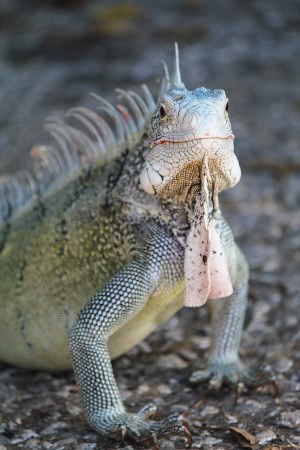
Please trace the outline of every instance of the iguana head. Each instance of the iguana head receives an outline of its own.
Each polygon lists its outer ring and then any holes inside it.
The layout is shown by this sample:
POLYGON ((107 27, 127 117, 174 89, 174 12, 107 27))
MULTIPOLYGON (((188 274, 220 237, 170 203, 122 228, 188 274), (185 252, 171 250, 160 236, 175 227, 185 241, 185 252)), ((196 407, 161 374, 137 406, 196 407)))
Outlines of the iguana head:
POLYGON ((145 165, 140 176, 140 185, 146 192, 168 198, 173 197, 190 205, 190 227, 185 244, 185 258, 184 262, 185 284, 184 305, 189 306, 202 306, 208 299, 230 296, 233 290, 219 228, 216 224, 218 215, 218 204, 217 195, 221 190, 232 187, 239 181, 241 173, 238 161, 234 153, 234 139, 228 114, 228 100, 223 90, 210 90, 202 87, 191 91, 187 90, 181 80, 178 59, 178 49, 175 45, 175 62, 171 83, 166 70, 165 81, 158 105, 150 123, 148 134, 149 138, 149 150, 145 156, 145 165))
POLYGON ((240 169, 238 161, 234 153, 234 139, 228 113, 228 100, 223 90, 210 90, 202 87, 191 91, 187 90, 181 81, 178 60, 177 46, 173 75, 170 82, 167 73, 165 77, 165 85, 149 127, 148 133, 149 139, 149 151, 145 159, 145 166, 140 177, 141 187, 148 193, 166 196, 185 196, 195 184, 199 183, 201 168, 204 156, 206 157, 211 181, 214 185, 214 191, 219 192, 224 189, 232 187, 240 180, 240 169))

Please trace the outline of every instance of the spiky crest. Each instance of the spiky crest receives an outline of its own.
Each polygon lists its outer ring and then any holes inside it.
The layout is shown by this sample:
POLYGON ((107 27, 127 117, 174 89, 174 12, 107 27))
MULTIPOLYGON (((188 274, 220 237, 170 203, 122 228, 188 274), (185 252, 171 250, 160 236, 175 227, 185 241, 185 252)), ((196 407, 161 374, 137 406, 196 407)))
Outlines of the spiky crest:
MULTIPOLYGON (((30 208, 38 196, 42 196, 48 192, 50 188, 58 189, 65 183, 75 179, 83 165, 92 164, 96 167, 100 167, 108 161, 115 159, 128 147, 130 148, 138 142, 155 109, 156 104, 151 93, 146 85, 141 86, 142 95, 129 91, 117 89, 118 99, 123 99, 125 104, 119 104, 115 106, 96 94, 90 94, 100 103, 98 107, 99 113, 84 107, 71 108, 65 115, 80 123, 81 129, 52 117, 46 119, 45 128, 53 138, 53 142, 49 145, 40 145, 32 148, 30 154, 33 159, 33 170, 22 170, 13 175, 0 177, 0 226, 17 213, 21 213, 24 208, 30 208)), ((160 96, 172 87, 184 86, 181 80, 179 65, 178 47, 175 43, 175 57, 173 74, 170 81, 167 65, 164 63, 165 72, 161 82, 160 96)))
POLYGON ((167 65, 164 61, 162 62, 164 71, 164 76, 162 80, 161 87, 159 95, 159 99, 168 92, 168 91, 176 88, 183 89, 185 88, 185 86, 181 79, 181 76, 179 60, 179 52, 178 45, 179 44, 175 43, 175 53, 173 67, 173 71, 170 77, 167 65))

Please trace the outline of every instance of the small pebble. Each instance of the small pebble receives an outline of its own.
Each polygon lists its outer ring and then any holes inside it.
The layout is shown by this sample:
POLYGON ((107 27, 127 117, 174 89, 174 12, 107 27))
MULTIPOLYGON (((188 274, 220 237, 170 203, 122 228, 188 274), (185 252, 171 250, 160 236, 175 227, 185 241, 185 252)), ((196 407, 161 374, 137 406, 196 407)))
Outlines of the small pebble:
POLYGON ((168 386, 165 384, 159 384, 157 387, 157 391, 162 395, 168 395, 172 393, 172 391, 169 386, 168 386))
POLYGON ((145 384, 142 384, 137 387, 136 392, 137 395, 141 395, 145 393, 149 392, 150 388, 150 386, 145 384))
POLYGON ((97 444, 95 443, 82 443, 84 444, 80 444, 74 447, 74 450, 92 450, 96 448, 97 448, 97 444))
POLYGON ((198 354, 197 353, 187 349, 180 349, 179 352, 180 355, 185 359, 189 361, 193 361, 197 359, 198 358, 198 354))
POLYGON ((21 438, 23 438, 25 440, 32 438, 37 438, 38 436, 38 434, 32 430, 23 430, 25 431, 21 434, 21 438))
POLYGON ((159 360, 158 361, 158 367, 161 367, 167 369, 184 369, 188 367, 188 363, 178 356, 174 354, 170 354, 168 355, 160 356, 159 360))
POLYGON ((67 405, 67 410, 69 414, 73 417, 80 415, 82 412, 82 408, 78 407, 80 406, 72 405, 67 405))
POLYGON ((217 438, 212 437, 208 437, 203 440, 203 444, 210 446, 216 445, 222 442, 222 440, 217 438))
POLYGON ((56 433, 56 432, 59 428, 60 429, 67 427, 67 425, 65 422, 59 421, 61 422, 56 422, 50 425, 43 430, 42 430, 40 434, 43 435, 57 434, 56 433))
POLYGON ((275 371, 282 373, 284 373, 288 372, 293 365, 294 364, 292 360, 285 358, 283 358, 276 362, 276 363, 274 366, 275 371))
POLYGON ((285 426, 289 428, 293 428, 296 426, 300 425, 300 410, 293 410, 295 411, 290 411, 281 413, 280 417, 281 417, 280 423, 285 426))
POLYGON ((248 399, 245 403, 244 401, 244 406, 245 404, 250 411, 251 411, 251 415, 255 415, 257 411, 261 410, 265 408, 265 405, 257 401, 250 399, 248 399))
POLYGON ((56 446, 64 447, 69 445, 74 444, 76 443, 76 439, 74 438, 68 438, 60 440, 55 443, 56 446))
POLYGON ((193 448, 203 448, 203 442, 201 440, 197 441, 194 440, 193 443, 193 448))
POLYGON ((257 440, 259 445, 264 445, 273 440, 277 439, 277 436, 272 429, 269 429, 265 430, 256 435, 257 440))
POLYGON ((166 449, 174 449, 177 447, 175 447, 174 443, 169 440, 164 439, 160 439, 159 442, 159 448, 166 449))
POLYGON ((11 439, 10 443, 13 445, 20 444, 18 443, 24 442, 24 439, 20 438, 14 438, 12 439, 11 439))
POLYGON ((219 409, 213 406, 207 406, 200 412, 202 413, 200 413, 202 417, 204 417, 210 415, 214 415, 219 413, 219 409))
POLYGON ((205 350, 209 348, 210 346, 211 339, 209 337, 191 336, 191 338, 190 339, 197 348, 198 349, 205 350))
POLYGON ((237 417, 229 414, 225 414, 225 416, 227 419, 227 423, 232 424, 237 423, 238 421, 237 417))
POLYGON ((25 444, 24 443, 24 448, 31 449, 32 449, 36 448, 39 444, 39 440, 34 438, 27 440, 25 444))
POLYGON ((11 440, 7 438, 1 434, 0 435, 0 444, 4 445, 8 445, 11 444, 11 440))

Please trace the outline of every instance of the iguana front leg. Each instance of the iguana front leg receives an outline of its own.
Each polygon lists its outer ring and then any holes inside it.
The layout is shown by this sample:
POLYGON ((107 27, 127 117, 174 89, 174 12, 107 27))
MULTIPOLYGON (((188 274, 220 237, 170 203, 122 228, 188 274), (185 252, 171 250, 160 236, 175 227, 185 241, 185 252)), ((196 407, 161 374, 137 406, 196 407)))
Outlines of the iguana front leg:
POLYGON ((233 294, 223 299, 215 300, 211 300, 212 305, 212 334, 210 352, 207 368, 193 372, 190 378, 190 383, 198 383, 206 380, 210 380, 210 387, 217 390, 225 382, 233 386, 241 382, 250 385, 256 384, 256 377, 245 366, 241 361, 239 357, 239 348, 242 332, 247 301, 248 287, 248 265, 243 255, 234 242, 231 232, 228 227, 226 242, 224 243, 228 253, 227 259, 231 278, 233 286, 233 294))
POLYGON ((180 432, 184 432, 188 435, 184 419, 179 416, 171 416, 165 420, 157 422, 144 420, 153 413, 153 407, 144 409, 138 414, 130 414, 125 410, 113 373, 107 346, 108 337, 125 323, 142 308, 156 289, 166 283, 175 282, 182 276, 182 251, 179 245, 170 237, 163 233, 155 227, 155 232, 147 235, 139 243, 136 256, 130 263, 105 285, 103 289, 84 307, 70 332, 69 341, 70 352, 76 378, 80 392, 85 415, 92 428, 103 435, 114 438, 124 438, 125 434, 135 441, 143 441, 151 438, 155 440, 157 436, 164 436, 180 432))

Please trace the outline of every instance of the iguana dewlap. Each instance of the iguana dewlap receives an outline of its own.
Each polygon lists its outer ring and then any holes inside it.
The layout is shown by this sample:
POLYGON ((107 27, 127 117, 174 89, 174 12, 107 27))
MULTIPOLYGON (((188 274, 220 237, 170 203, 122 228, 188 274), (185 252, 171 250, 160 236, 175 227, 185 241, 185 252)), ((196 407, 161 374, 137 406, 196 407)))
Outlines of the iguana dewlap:
MULTIPOLYGON (((212 178, 209 173, 208 162, 208 156, 206 152, 202 162, 200 186, 201 191, 196 197, 191 227, 187 237, 185 252, 184 268, 185 276, 185 286, 184 305, 189 307, 198 306, 202 306, 209 299, 215 299, 230 296, 234 290, 231 282, 224 249, 221 240, 220 232, 217 227, 214 218, 214 211, 209 210, 215 206, 209 197, 209 190, 208 185, 211 184, 212 178)), ((211 185, 211 194, 213 189, 211 185)), ((214 193, 214 197, 218 193, 214 193)))

